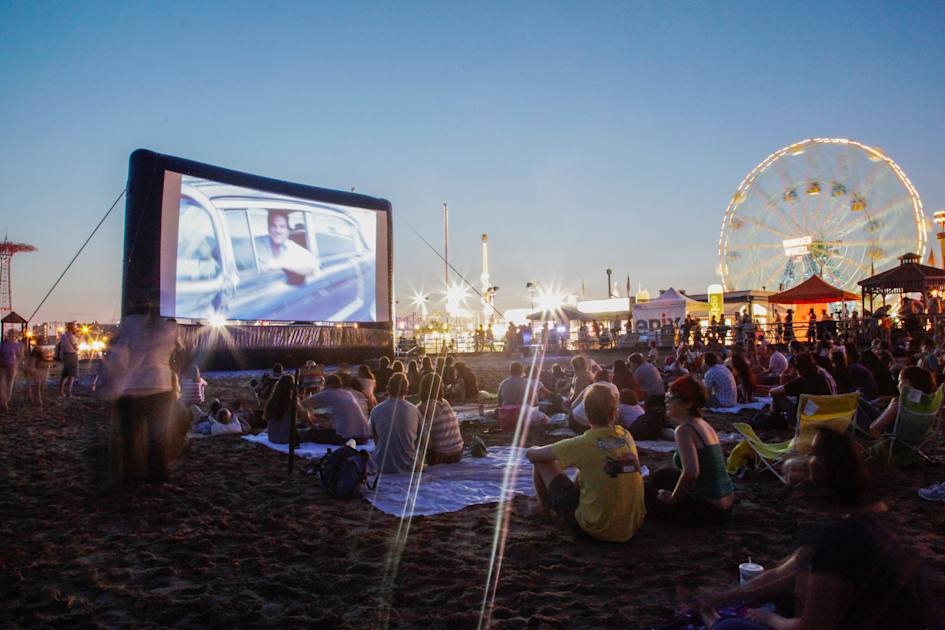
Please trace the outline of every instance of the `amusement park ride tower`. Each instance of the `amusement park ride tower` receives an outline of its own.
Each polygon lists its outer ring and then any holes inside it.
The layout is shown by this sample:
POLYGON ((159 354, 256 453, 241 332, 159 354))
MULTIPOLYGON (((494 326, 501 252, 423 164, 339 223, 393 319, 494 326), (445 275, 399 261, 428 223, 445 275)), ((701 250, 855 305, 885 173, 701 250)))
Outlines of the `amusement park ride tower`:
POLYGON ((941 259, 943 268, 945 268, 945 210, 935 212, 933 216, 934 223, 938 226, 937 239, 939 241, 942 258, 941 259))
POLYGON ((11 266, 13 254, 36 251, 36 247, 28 244, 10 242, 6 235, 4 241, 0 242, 0 317, 4 317, 12 311, 12 299, 11 266))

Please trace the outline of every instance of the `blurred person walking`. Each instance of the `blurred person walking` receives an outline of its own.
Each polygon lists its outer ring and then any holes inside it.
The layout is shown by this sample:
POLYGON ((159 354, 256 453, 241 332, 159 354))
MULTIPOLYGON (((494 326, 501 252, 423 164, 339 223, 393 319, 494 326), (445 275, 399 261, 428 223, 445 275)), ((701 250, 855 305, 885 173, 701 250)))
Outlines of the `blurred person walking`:
POLYGON ((66 326, 66 330, 61 337, 58 344, 58 358, 62 363, 62 371, 60 379, 59 388, 60 397, 71 397, 73 385, 78 374, 78 361, 79 343, 76 334, 77 331, 75 322, 69 322, 66 326))
POLYGON ((22 345, 16 338, 16 331, 10 330, 4 338, 0 339, 0 411, 4 412, 8 411, 9 403, 12 398, 19 363, 23 355, 22 345))
POLYGON ((170 467, 182 449, 189 422, 176 422, 187 414, 178 414, 171 364, 172 355, 181 348, 176 322, 160 318, 147 304, 140 305, 122 319, 120 331, 112 345, 107 366, 109 387, 108 396, 115 401, 109 443, 109 478, 111 489, 118 491, 133 487, 141 482, 162 483, 167 480, 170 467))

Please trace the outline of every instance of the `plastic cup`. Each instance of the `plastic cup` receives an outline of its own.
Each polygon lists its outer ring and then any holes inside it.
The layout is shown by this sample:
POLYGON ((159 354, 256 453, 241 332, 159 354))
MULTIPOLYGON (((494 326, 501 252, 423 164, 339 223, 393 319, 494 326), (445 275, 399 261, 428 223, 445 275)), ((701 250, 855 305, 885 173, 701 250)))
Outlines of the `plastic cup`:
POLYGON ((739 564, 740 584, 744 585, 762 574, 764 570, 763 566, 755 563, 747 562, 739 564))

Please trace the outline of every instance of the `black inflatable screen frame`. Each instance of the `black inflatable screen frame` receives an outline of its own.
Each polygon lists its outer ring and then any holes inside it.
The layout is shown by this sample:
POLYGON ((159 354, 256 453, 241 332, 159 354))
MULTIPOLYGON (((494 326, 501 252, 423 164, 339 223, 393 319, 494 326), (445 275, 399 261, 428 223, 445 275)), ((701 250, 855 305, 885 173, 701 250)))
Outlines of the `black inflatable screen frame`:
MULTIPOLYGON (((392 206, 388 200, 360 194, 316 187, 259 176, 167 155, 144 149, 137 149, 129 157, 129 174, 127 186, 122 289, 122 316, 141 310, 142 303, 158 314, 160 306, 161 219, 165 170, 234 185, 321 202, 387 212, 387 244, 388 320, 375 322, 357 322, 358 327, 393 330, 393 251, 392 206)), ((277 324, 313 325, 313 322, 278 322, 277 324)))

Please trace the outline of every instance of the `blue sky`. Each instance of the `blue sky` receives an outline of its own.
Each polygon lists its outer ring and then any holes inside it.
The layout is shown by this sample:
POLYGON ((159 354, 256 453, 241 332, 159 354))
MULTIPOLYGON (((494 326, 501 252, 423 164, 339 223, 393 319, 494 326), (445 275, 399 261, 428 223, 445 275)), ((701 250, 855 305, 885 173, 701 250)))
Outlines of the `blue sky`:
MULTIPOLYGON (((607 266, 623 286, 627 274, 652 292, 671 285, 696 291, 715 281, 717 240, 724 208, 744 175, 770 153, 797 140, 819 136, 849 137, 884 149, 907 173, 930 213, 945 206, 945 3, 683 2, 649 3, 425 3, 291 2, 32 3, 0 1, 0 188, 3 192, 1 225, 13 240, 36 244, 40 251, 14 258, 14 309, 28 317, 124 184, 129 153, 139 147, 293 181, 384 196, 394 204, 395 281, 402 312, 411 290, 439 287, 443 267, 410 230, 411 225, 440 246, 442 201, 450 205, 450 259, 474 282, 479 273, 479 235, 490 233, 492 272, 500 308, 527 304, 526 281, 576 291, 584 278, 589 297, 604 297, 607 266)), ((123 206, 109 219, 36 319, 114 319, 118 315, 123 206)))

